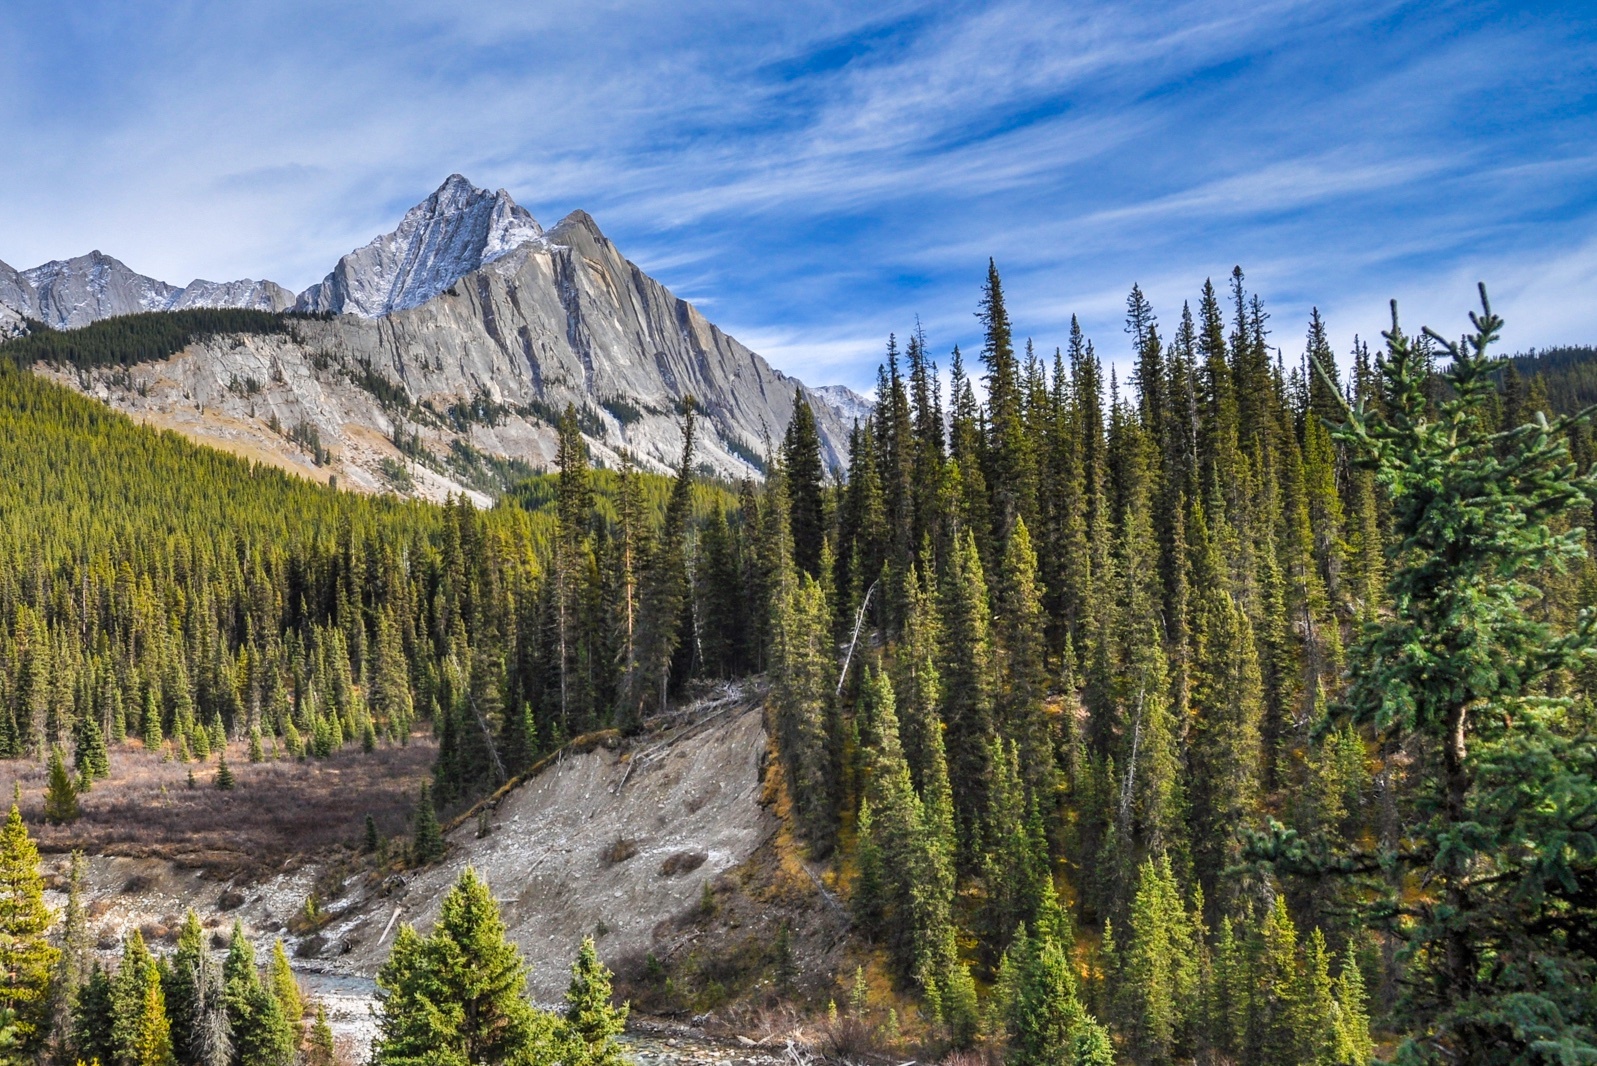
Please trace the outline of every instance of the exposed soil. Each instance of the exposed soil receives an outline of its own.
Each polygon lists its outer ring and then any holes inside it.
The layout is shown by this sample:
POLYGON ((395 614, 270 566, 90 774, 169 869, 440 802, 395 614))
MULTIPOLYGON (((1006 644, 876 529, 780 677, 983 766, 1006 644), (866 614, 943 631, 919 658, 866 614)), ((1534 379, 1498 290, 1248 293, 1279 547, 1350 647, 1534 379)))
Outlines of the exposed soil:
POLYGON ((442 896, 464 868, 471 865, 495 890, 509 931, 529 965, 529 984, 536 1001, 557 1003, 568 982, 570 962, 583 935, 593 934, 606 961, 668 950, 679 918, 698 909, 707 884, 744 862, 776 831, 777 821, 760 803, 766 746, 761 700, 730 687, 697 704, 674 726, 626 744, 612 734, 585 750, 568 750, 525 783, 467 814, 447 835, 450 853, 432 868, 351 880, 343 895, 329 899, 316 957, 338 972, 370 975, 382 963, 399 921, 430 927, 442 896))
POLYGON ((195 909, 219 950, 235 920, 263 954, 281 937, 311 991, 323 999, 348 1062, 365 1060, 371 1037, 371 982, 401 921, 428 930, 444 893, 468 865, 487 879, 526 962, 533 1001, 558 1007, 580 938, 595 935, 602 959, 616 971, 616 995, 633 1003, 632 1051, 645 1066, 699 1063, 744 1066, 808 1062, 841 1032, 823 1022, 829 1001, 845 1004, 857 966, 870 986, 870 1017, 844 1020, 844 1036, 867 1048, 892 1007, 906 1038, 919 1028, 914 1012, 893 988, 876 953, 853 936, 846 906, 836 897, 835 872, 811 861, 789 829, 788 798, 765 729, 763 692, 725 685, 637 739, 602 733, 576 742, 520 782, 462 815, 447 831, 448 855, 430 868, 405 869, 399 847, 372 853, 360 847, 365 815, 372 812, 385 839, 408 835, 407 817, 435 753, 424 739, 367 756, 352 751, 325 761, 248 763, 242 750, 228 751, 239 787, 226 793, 211 786, 216 761, 184 765, 126 749, 113 755, 113 777, 84 797, 84 817, 70 827, 40 826, 43 771, 23 770, 24 810, 44 850, 50 903, 61 907, 70 847, 89 853, 87 892, 91 937, 107 957, 129 930, 139 929, 156 950, 169 950, 185 909, 195 909))

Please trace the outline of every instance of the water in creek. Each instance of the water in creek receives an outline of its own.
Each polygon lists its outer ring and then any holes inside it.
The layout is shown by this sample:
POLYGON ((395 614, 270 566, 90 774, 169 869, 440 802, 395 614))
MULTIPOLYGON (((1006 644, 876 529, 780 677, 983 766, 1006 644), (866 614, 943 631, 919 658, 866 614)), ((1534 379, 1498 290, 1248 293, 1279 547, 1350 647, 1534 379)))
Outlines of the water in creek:
MULTIPOLYGON (((368 978, 299 971, 300 984, 325 1006, 336 1044, 351 1062, 363 1064, 369 1061, 371 1042, 376 1030, 372 1009, 375 999, 375 984, 368 978)), ((667 1035, 650 1032, 628 1032, 621 1039, 639 1066, 793 1066, 794 1060, 781 1049, 736 1047, 703 1040, 681 1033, 667 1035)))

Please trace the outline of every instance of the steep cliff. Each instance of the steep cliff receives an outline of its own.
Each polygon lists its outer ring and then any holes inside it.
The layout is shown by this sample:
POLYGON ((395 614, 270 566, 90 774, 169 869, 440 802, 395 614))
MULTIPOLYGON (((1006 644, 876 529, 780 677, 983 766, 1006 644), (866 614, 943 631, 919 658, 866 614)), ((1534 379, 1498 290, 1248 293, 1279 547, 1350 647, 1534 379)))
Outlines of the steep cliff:
MULTIPOLYGON (((333 316, 298 321, 288 335, 224 336, 203 340, 165 362, 85 373, 57 370, 59 378, 142 418, 246 454, 370 490, 389 489, 431 497, 468 489, 490 494, 519 468, 545 469, 554 456, 555 424, 568 405, 575 409, 597 462, 618 466, 625 451, 643 468, 666 471, 680 455, 680 404, 691 394, 703 416, 695 462, 704 473, 736 479, 764 475, 764 458, 785 431, 798 394, 815 412, 827 466, 844 466, 848 432, 870 402, 842 387, 814 390, 780 372, 624 257, 586 212, 575 211, 547 232, 503 191, 488 192, 455 175, 405 215, 397 229, 344 256, 332 272, 297 298, 296 309, 333 316)), ((210 306, 287 307, 287 291, 269 282, 194 283, 182 290, 139 275, 99 252, 17 273, 0 265, 0 303, 63 328, 128 310, 210 306)))

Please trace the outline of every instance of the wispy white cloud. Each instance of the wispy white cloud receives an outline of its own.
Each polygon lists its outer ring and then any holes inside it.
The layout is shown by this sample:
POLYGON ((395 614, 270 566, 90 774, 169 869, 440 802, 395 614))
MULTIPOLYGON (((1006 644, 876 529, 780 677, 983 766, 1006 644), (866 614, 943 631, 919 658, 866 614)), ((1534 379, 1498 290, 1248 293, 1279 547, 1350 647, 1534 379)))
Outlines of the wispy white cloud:
POLYGON ((0 257, 16 266, 99 247, 168 280, 266 275, 298 288, 377 232, 453 170, 511 191, 546 222, 586 206, 625 251, 789 371, 868 386, 887 330, 905 331, 919 312, 940 351, 973 338, 975 290, 988 254, 1003 265, 1017 326, 1050 349, 1077 313, 1110 358, 1124 349, 1119 320, 1126 288, 1139 279, 1170 322, 1204 278, 1241 261, 1274 308, 1282 345, 1291 351, 1311 303, 1326 309, 1340 338, 1377 329, 1387 293, 1451 293, 1470 271, 1491 270, 1541 338, 1597 338, 1589 265, 1597 222, 1591 179, 1597 63, 1592 15, 1572 3, 1529 14, 1508 4, 1379 2, 1334 6, 1289 0, 1251 4, 883 3, 525 5, 511 2, 173 5, 89 3, 0 8, 0 142, 21 149, 0 153, 0 257))

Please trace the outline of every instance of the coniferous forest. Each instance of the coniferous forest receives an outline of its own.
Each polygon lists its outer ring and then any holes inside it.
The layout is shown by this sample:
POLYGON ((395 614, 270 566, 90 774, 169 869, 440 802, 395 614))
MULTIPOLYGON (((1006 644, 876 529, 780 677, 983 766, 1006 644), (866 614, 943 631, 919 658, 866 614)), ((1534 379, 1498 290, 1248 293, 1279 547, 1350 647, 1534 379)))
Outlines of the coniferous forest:
MULTIPOLYGON (((675 477, 591 468, 575 410, 560 419, 557 466, 483 510, 344 494, 152 432, 22 370, 0 368, 0 756, 67 763, 87 788, 120 743, 201 760, 228 738, 300 758, 437 737, 431 804, 453 814, 576 736, 610 728, 629 734, 706 680, 762 677, 779 778, 808 855, 841 871, 854 930, 879 950, 941 1047, 977 1049, 1007 1063, 1363 1064, 1597 1062, 1597 752, 1592 743, 1597 568, 1583 544, 1597 492, 1580 365, 1498 361, 1500 322, 1484 299, 1461 340, 1391 322, 1382 342, 1333 353, 1318 315, 1286 337, 1238 272, 1179 309, 1154 309, 1134 287, 1126 305, 1131 372, 1120 378, 1077 327, 1054 349, 1016 336, 995 267, 981 292, 982 349, 937 358, 923 334, 888 341, 871 418, 854 429, 847 471, 824 470, 813 416, 800 402, 760 484, 708 485, 694 475, 695 407, 686 401, 675 477)), ((132 941, 121 970, 81 978, 71 1054, 109 1066, 280 1063, 282 1031, 243 943, 220 972, 150 961, 132 941), (190 1012, 241 1012, 225 1054, 202 1019, 162 1036, 130 1022, 162 997, 190 1012)), ((451 904, 461 929, 401 937, 386 973, 381 1061, 423 1061, 440 1039, 413 1000, 465 979, 442 966, 469 939, 517 990, 485 888, 462 880, 451 904)), ((572 1016, 593 1017, 589 1051, 501 995, 481 1039, 460 1037, 459 1062, 605 1061, 613 1019, 594 1006, 603 968, 580 956, 572 1016)), ((42 1049, 47 1021, 28 1018, 55 956, 6 962, 23 1055, 42 1049)), ((39 929, 17 927, 0 952, 42 951, 39 929)))

